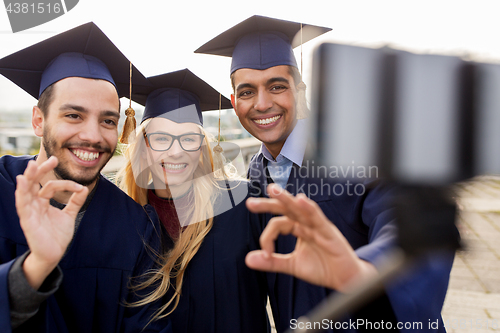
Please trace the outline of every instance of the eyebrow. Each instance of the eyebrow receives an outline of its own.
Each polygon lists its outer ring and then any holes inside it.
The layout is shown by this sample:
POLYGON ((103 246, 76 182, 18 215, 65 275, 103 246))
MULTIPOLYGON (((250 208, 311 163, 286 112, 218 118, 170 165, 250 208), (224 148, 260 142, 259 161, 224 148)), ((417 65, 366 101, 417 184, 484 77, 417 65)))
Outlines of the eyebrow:
MULTIPOLYGON (((266 85, 269 85, 278 82, 287 83, 285 84, 290 84, 290 81, 287 79, 283 77, 272 77, 274 78, 270 78, 266 83, 266 85)), ((236 91, 239 91, 246 88, 255 88, 255 85, 248 83, 242 83, 237 86, 236 91)))
POLYGON ((84 113, 88 113, 88 111, 83 107, 78 105, 70 104, 63 104, 59 109, 60 111, 73 110, 84 113))
POLYGON ((101 116, 107 117, 111 117, 120 118, 120 113, 115 111, 107 110, 101 112, 101 116))
POLYGON ((176 135, 168 132, 166 132, 162 130, 157 130, 159 131, 149 132, 149 134, 146 130, 146 133, 147 135, 152 134, 166 134, 175 136, 186 135, 190 135, 194 134, 199 135, 204 135, 200 132, 202 131, 197 132, 191 131, 176 135))
POLYGON ((267 85, 278 82, 282 82, 285 83, 290 84, 290 81, 287 79, 283 77, 276 77, 269 79, 266 83, 267 85))
POLYGON ((246 88, 254 88, 255 86, 249 83, 241 83, 243 84, 239 84, 236 88, 236 91, 239 91, 246 88))
MULTIPOLYGON (((74 110, 79 112, 88 114, 89 112, 87 109, 79 105, 71 104, 64 104, 59 108, 59 112, 60 111, 74 110)), ((100 116, 120 118, 120 113, 115 111, 107 110, 105 110, 100 112, 100 116)))

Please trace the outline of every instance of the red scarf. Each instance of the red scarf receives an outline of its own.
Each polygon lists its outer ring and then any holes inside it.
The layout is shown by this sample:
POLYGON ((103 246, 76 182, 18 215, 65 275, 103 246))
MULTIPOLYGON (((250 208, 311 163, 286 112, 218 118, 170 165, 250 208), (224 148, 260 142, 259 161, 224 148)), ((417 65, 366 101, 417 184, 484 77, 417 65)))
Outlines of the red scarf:
POLYGON ((193 211, 188 207, 192 207, 193 197, 193 191, 191 190, 184 196, 175 199, 178 208, 177 210, 174 204, 174 199, 168 198, 164 199, 157 196, 154 192, 154 190, 148 189, 148 201, 155 209, 161 222, 172 239, 175 240, 179 238, 180 232, 186 227, 181 227, 179 219, 179 215, 184 218, 184 221, 190 220, 193 211))

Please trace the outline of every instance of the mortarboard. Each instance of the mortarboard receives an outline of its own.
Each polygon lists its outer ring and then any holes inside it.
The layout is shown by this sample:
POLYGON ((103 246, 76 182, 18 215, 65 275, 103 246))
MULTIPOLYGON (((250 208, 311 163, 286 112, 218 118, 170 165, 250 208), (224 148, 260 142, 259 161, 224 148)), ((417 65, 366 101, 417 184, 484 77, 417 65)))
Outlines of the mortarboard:
POLYGON ((245 68, 257 69, 261 70, 280 65, 290 65, 298 68, 292 49, 332 29, 316 26, 281 20, 256 15, 249 18, 217 36, 196 50, 195 53, 200 53, 218 55, 232 57, 231 74, 238 69, 245 68), (302 38, 294 38, 300 32, 302 26, 302 38))
POLYGON ((178 123, 187 122, 193 122, 202 125, 203 123, 201 111, 218 110, 219 106, 223 109, 232 108, 230 100, 223 96, 207 83, 187 69, 183 69, 175 72, 149 77, 148 79, 152 86, 146 93, 137 92, 132 94, 132 99, 136 102, 145 106, 143 117, 141 123, 146 119, 160 116, 171 120, 178 123))
MULTIPOLYGON (((130 62, 94 23, 90 22, 62 33, 0 59, 0 73, 9 79, 37 99, 48 86, 66 77, 79 77, 103 79, 112 82, 116 87, 120 97, 129 96, 129 70, 130 62)), ((133 66, 132 73, 134 90, 143 91, 149 87, 149 81, 133 66)))

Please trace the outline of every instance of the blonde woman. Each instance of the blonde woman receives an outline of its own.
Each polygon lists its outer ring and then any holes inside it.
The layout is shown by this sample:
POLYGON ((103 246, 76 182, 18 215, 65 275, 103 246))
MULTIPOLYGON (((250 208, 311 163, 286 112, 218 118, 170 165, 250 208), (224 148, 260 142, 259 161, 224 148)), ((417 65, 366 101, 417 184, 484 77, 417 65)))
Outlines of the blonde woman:
POLYGON ((164 228, 164 250, 159 255, 159 267, 150 273, 142 283, 136 286, 137 290, 155 288, 153 292, 147 294, 139 304, 145 304, 163 299, 163 305, 153 318, 169 316, 176 332, 266 332, 268 328, 266 309, 266 276, 245 266, 244 258, 249 251, 257 248, 259 224, 257 215, 250 214, 244 204, 249 187, 246 181, 234 179, 225 168, 214 170, 214 159, 208 136, 203 127, 201 111, 219 108, 219 93, 189 71, 185 70, 150 78, 156 89, 148 95, 142 120, 126 152, 127 163, 119 175, 120 186, 135 200, 142 205, 154 207, 164 228))

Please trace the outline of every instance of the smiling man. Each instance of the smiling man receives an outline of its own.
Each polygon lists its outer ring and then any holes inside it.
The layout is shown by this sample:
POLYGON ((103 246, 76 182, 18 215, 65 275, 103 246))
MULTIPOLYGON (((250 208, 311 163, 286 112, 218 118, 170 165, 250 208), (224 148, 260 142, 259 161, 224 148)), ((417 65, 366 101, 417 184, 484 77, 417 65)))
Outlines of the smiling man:
POLYGON ((263 70, 256 70, 244 68, 235 71, 232 76, 234 94, 231 95, 231 101, 241 123, 248 132, 264 143, 265 148, 275 160, 280 153, 284 144, 296 125, 297 121, 297 115, 295 103, 297 96, 296 85, 301 81, 296 68, 285 65, 279 65, 263 70))
POLYGON ((54 170, 54 176, 59 179, 71 180, 93 189, 100 172, 112 156, 117 144, 117 126, 120 115, 118 94, 113 84, 105 80, 76 77, 68 77, 54 84, 49 89, 49 98, 42 95, 41 99, 50 99, 51 103, 45 105, 39 104, 43 109, 38 106, 34 106, 32 122, 35 134, 43 139, 38 160, 44 161, 51 156, 56 156, 60 162, 54 170))
MULTIPOLYGON (((358 182, 364 190, 354 193, 345 180, 316 178, 307 176, 315 173, 305 159, 308 135, 304 92, 305 86, 302 82, 292 48, 332 29, 258 16, 252 16, 203 45, 196 52, 232 57, 231 70, 232 104, 241 123, 250 134, 262 141, 261 149, 251 160, 248 173, 255 196, 266 197, 267 184, 276 183, 294 195, 302 194, 291 199, 286 195, 272 195, 273 199, 262 198, 247 201, 248 208, 253 212, 286 215, 287 218, 264 214, 261 232, 269 225, 261 241, 268 251, 256 251, 247 256, 247 263, 251 268, 269 271, 267 277, 269 296, 277 331, 282 332, 293 327, 299 317, 305 315, 330 294, 333 290, 307 283, 307 281, 331 287, 343 293, 353 281, 372 278, 377 273, 376 264, 394 244, 396 236, 390 204, 391 192, 373 183, 358 182), (322 217, 322 222, 331 221, 336 239, 329 244, 321 243, 335 254, 336 260, 326 262, 314 269, 311 258, 302 256, 303 270, 293 270, 292 259, 304 252, 304 239, 296 239, 293 226, 281 235, 274 231, 276 242, 269 238, 271 227, 291 221, 308 221, 313 217, 322 217), (333 283, 322 281, 318 275, 325 270, 332 272, 333 283), (276 200, 286 196, 286 205, 276 200), (301 277, 301 279, 281 273, 286 273, 301 277), (276 253, 268 253, 273 247, 276 253)), ((441 320, 440 312, 445 297, 452 260, 430 262, 420 271, 398 284, 388 286, 384 295, 343 320, 345 324, 352 320, 391 324, 395 330, 398 322, 436 322, 441 320)), ((359 331, 354 327, 340 324, 344 331, 359 331)), ((424 323, 423 331, 435 331, 424 323)), ((444 331, 443 325, 439 325, 439 331, 444 331)))
MULTIPOLYGON (((35 134, 42 138, 38 156, 4 156, 0 158, 0 219, 0 331, 6 332, 138 332, 146 328, 147 332, 169 332, 171 327, 161 320, 147 326, 154 309, 150 307, 128 307, 123 304, 136 300, 129 288, 130 277, 142 275, 153 263, 144 243, 158 250, 157 222, 151 221, 144 210, 100 173, 113 154, 117 144, 120 105, 119 96, 128 92, 129 62, 94 24, 89 23, 54 37, 0 60, 0 72, 39 100, 32 113, 32 124, 35 134)), ((148 84, 146 79, 134 68, 136 85, 148 84)))

